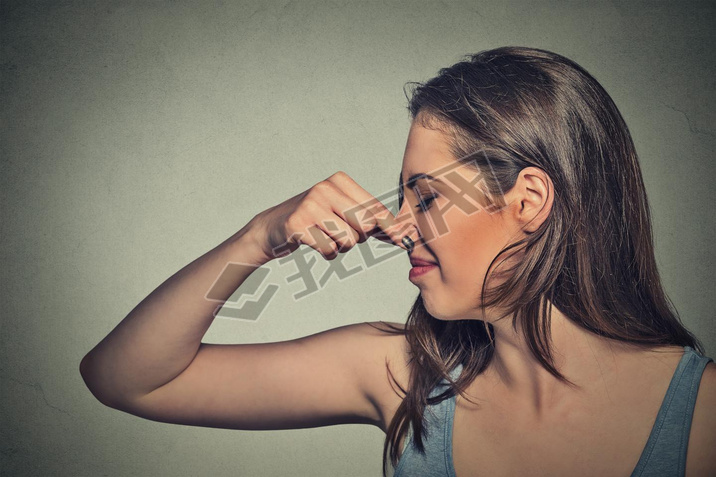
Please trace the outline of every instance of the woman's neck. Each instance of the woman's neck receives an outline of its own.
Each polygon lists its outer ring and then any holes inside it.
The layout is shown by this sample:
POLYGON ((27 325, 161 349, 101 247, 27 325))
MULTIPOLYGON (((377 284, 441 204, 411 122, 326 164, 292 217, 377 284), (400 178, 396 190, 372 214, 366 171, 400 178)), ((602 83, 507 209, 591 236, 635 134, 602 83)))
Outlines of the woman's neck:
POLYGON ((534 356, 519 324, 513 330, 511 317, 506 317, 494 322, 495 354, 485 374, 493 391, 499 392, 500 397, 536 421, 540 421, 574 397, 598 386, 606 387, 617 367, 617 354, 624 348, 620 344, 592 333, 571 321, 553 305, 551 311, 551 323, 547 334, 555 368, 578 387, 572 387, 553 376, 534 356))

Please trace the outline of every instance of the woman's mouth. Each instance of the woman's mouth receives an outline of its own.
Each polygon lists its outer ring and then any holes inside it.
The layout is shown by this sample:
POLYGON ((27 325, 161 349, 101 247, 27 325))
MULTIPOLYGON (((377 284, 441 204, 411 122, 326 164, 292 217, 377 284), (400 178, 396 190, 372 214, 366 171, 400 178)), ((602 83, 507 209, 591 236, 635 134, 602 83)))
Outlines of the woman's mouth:
POLYGON ((416 278, 423 275, 429 271, 437 268, 437 264, 433 262, 426 260, 411 257, 410 262, 413 267, 411 269, 409 273, 409 278, 411 281, 416 278))

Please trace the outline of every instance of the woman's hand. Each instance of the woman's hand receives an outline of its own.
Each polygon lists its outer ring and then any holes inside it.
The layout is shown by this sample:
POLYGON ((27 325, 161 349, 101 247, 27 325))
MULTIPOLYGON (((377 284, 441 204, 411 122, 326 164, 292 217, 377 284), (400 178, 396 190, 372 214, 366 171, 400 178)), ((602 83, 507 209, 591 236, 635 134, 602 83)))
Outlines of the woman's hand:
POLYGON ((368 237, 373 236, 384 242, 391 243, 406 249, 401 240, 407 229, 406 224, 399 224, 391 212, 378 200, 359 185, 346 173, 339 171, 305 191, 255 216, 251 222, 252 232, 265 256, 266 261, 289 254, 297 249, 301 244, 305 244, 318 251, 328 260, 333 260, 339 253, 345 253, 357 244, 366 241, 368 237))

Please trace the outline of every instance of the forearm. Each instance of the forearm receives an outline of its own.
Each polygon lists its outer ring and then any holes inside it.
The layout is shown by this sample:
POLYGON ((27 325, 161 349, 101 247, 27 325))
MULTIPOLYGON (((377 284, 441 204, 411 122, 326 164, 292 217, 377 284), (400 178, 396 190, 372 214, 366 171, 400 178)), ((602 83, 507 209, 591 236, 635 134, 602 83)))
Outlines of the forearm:
POLYGON ((225 301, 256 268, 267 261, 262 254, 252 236, 249 223, 233 236, 187 265, 165 281, 143 300, 97 345, 83 359, 80 369, 86 384, 97 398, 109 405, 142 396, 175 378, 190 364, 196 355, 203 337, 214 319, 213 312, 221 302, 204 298, 210 287, 214 298, 225 301), (232 275, 222 273, 228 262, 249 263, 255 267, 243 267, 232 275), (214 283, 221 274, 221 282, 214 283))

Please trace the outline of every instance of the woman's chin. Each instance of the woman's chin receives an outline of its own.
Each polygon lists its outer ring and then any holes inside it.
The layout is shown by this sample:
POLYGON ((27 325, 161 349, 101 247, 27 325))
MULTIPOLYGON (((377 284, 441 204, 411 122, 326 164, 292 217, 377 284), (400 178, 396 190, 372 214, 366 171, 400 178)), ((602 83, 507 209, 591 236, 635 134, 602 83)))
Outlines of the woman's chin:
POLYGON ((423 304, 427 312, 434 318, 443 321, 452 321, 457 320, 462 318, 451 313, 443 306, 436 304, 429 299, 427 299, 423 294, 423 304))

